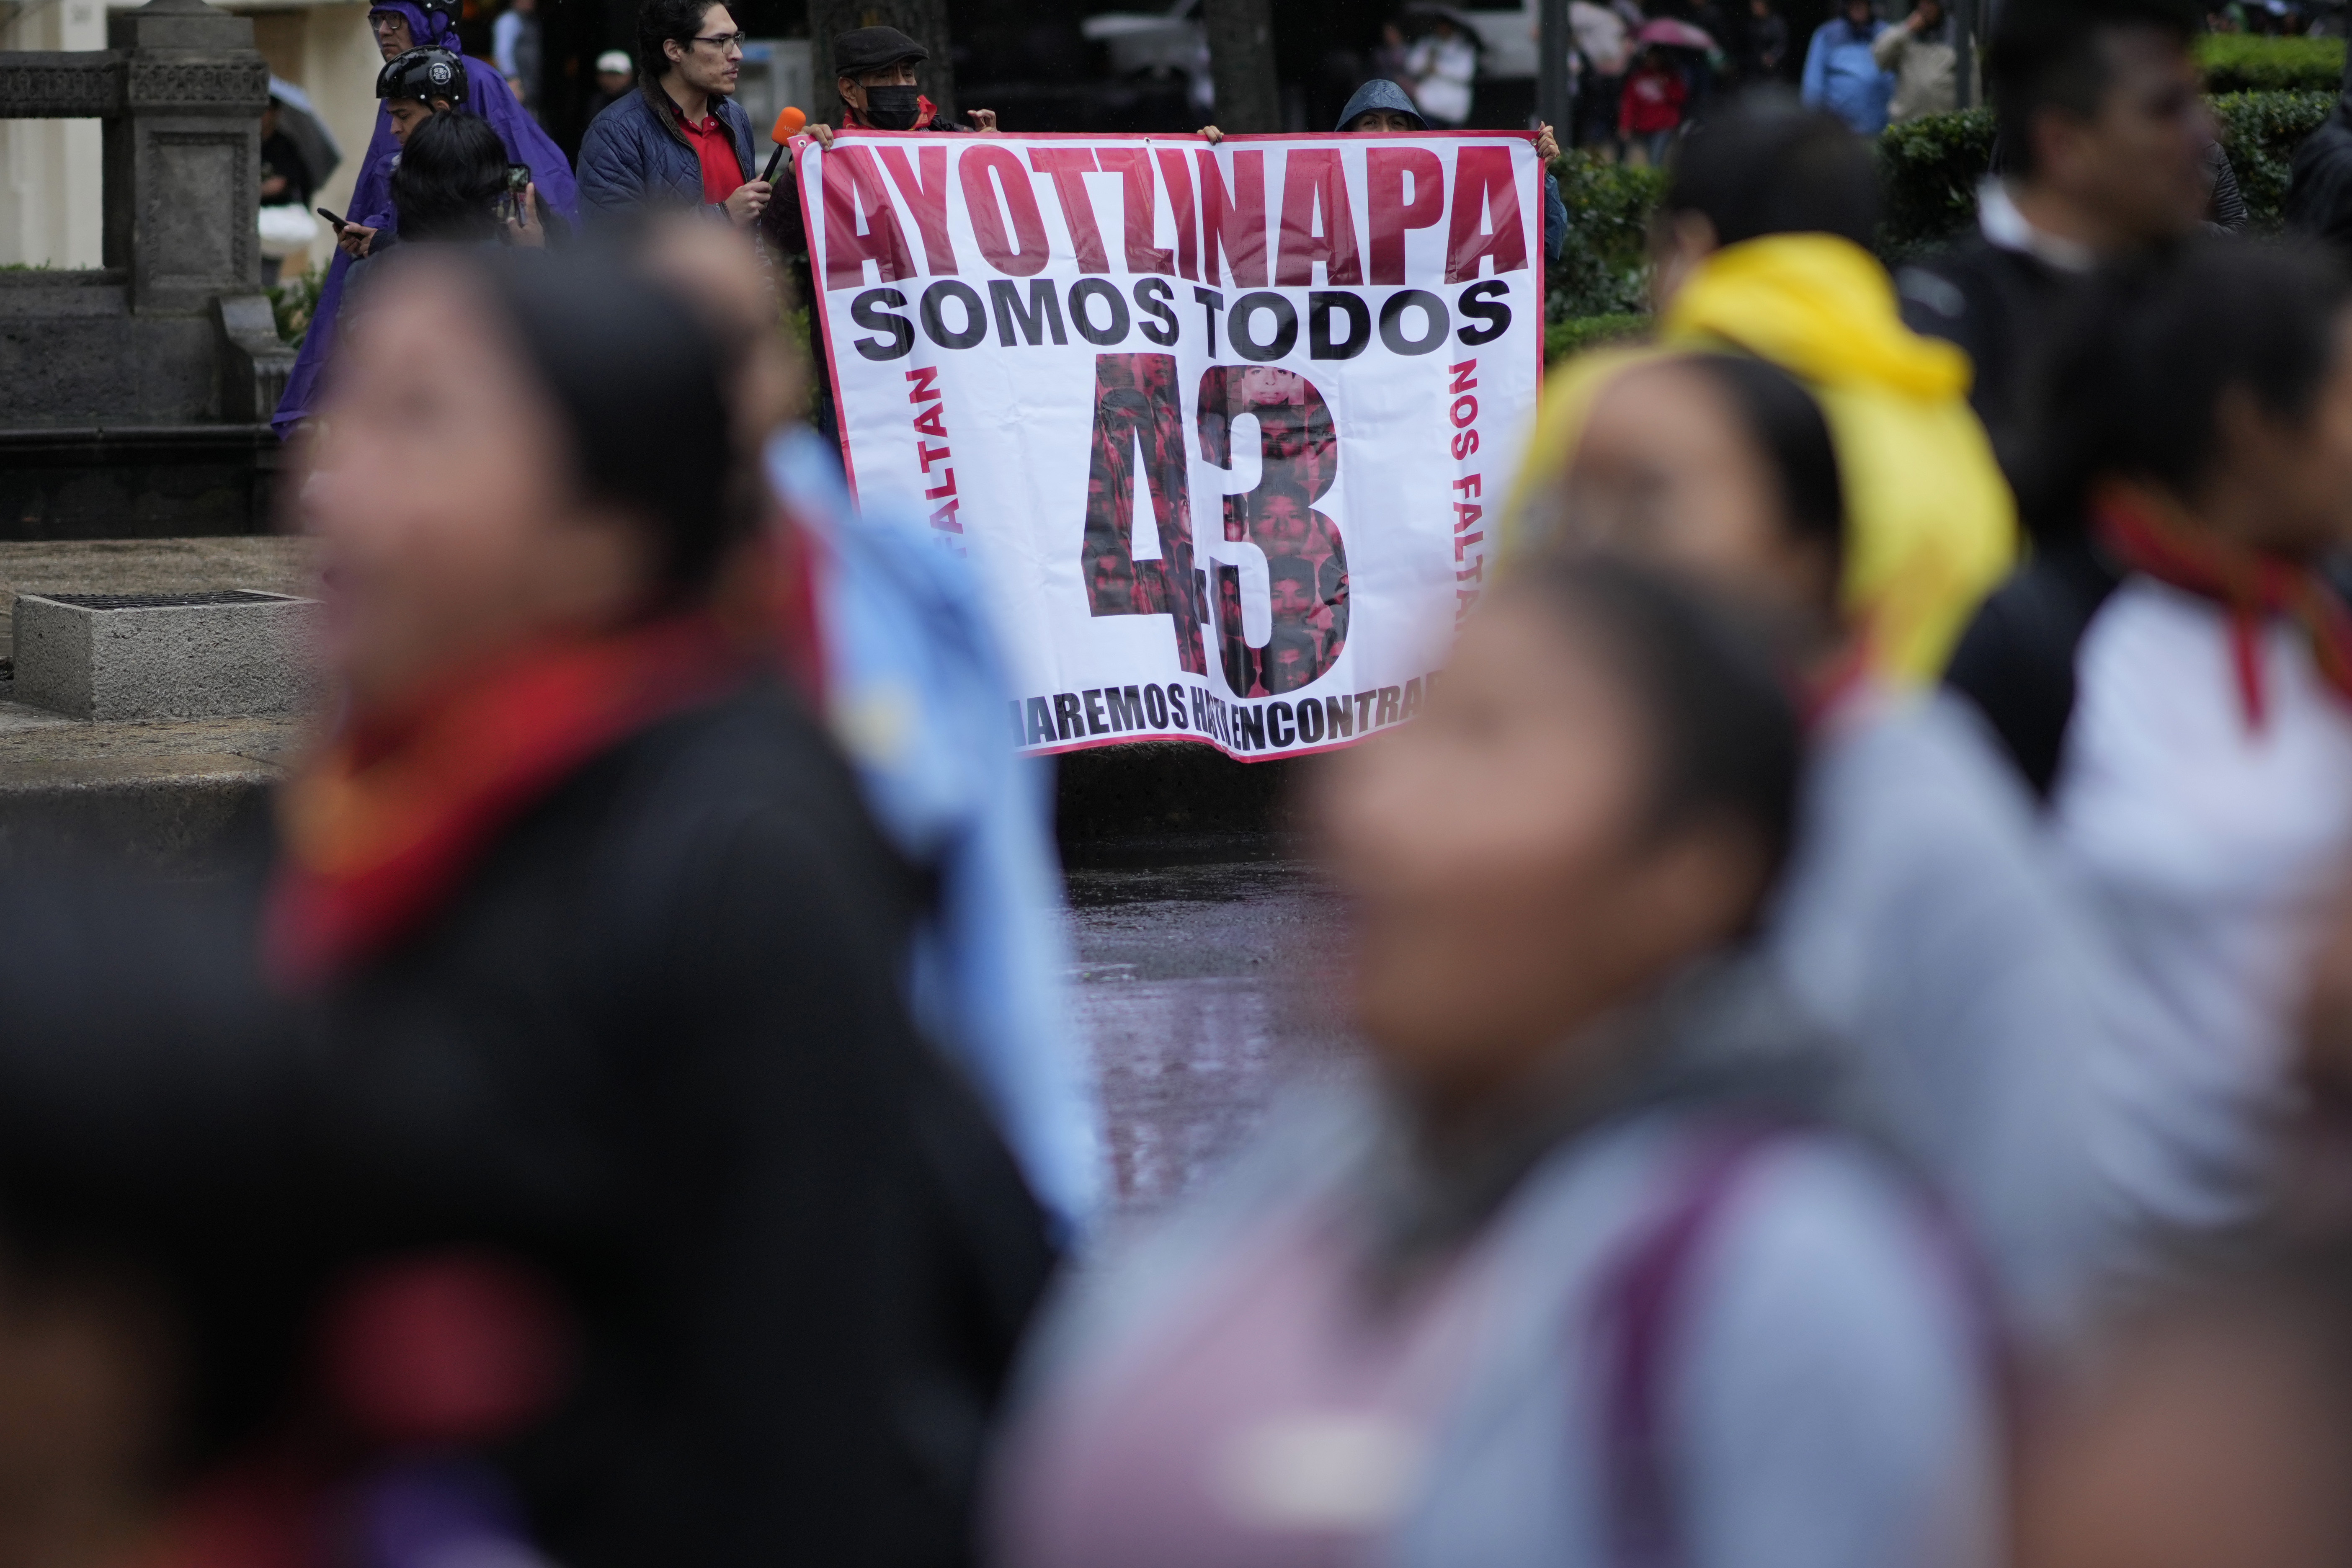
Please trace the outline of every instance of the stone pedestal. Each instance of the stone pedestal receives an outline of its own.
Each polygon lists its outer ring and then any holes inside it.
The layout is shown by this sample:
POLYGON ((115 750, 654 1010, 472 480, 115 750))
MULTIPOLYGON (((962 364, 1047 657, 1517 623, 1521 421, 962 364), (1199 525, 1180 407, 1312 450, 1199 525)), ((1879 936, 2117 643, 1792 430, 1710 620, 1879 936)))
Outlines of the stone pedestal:
MULTIPOLYGON (((0 442, 37 430, 96 449, 114 432, 245 426, 247 436, 218 445, 223 454, 255 450, 250 433, 272 414, 295 355, 278 341, 261 279, 257 226, 259 117, 267 102, 268 67, 253 47, 252 23, 195 0, 155 0, 110 17, 107 50, 0 54, 0 118, 98 118, 103 122, 102 269, 0 273, 0 442)), ((10 487, 0 534, 43 538, 58 529, 88 537, 94 519, 47 513, 47 491, 10 487)), ((216 486, 169 464, 154 487, 93 470, 59 480, 85 496, 216 486)), ((257 516, 267 505, 266 484, 251 463, 215 510, 257 516)), ((123 532, 142 531, 124 517, 123 532)))
POLYGON ((110 721, 288 716, 304 712, 315 702, 319 685, 316 670, 317 601, 242 590, 177 595, 23 594, 13 602, 14 694, 16 700, 79 720, 110 721))

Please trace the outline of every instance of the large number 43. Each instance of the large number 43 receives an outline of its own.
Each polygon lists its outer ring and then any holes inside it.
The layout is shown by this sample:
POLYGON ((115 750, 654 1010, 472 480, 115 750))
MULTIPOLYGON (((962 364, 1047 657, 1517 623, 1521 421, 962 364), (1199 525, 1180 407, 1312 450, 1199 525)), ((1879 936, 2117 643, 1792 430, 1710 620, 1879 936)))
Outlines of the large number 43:
POLYGON ((1210 570, 1194 566, 1182 409, 1177 396, 1175 356, 1161 353, 1106 353, 1097 356, 1097 391, 1082 563, 1092 615, 1170 615, 1181 666, 1187 673, 1207 674, 1204 632, 1213 623, 1226 684, 1236 696, 1273 695, 1302 689, 1333 666, 1348 638, 1349 575, 1339 526, 1315 507, 1336 479, 1339 446, 1328 405, 1313 384, 1295 373, 1264 366, 1213 366, 1202 374, 1194 402, 1202 458, 1230 470, 1232 422, 1244 413, 1256 418, 1262 464, 1257 486, 1223 500, 1224 538, 1256 544, 1265 554, 1272 633, 1262 647, 1250 647, 1243 632, 1241 573, 1234 564, 1214 564, 1214 615, 1211 616, 1210 570), (1160 558, 1138 561, 1132 544, 1138 450, 1159 533, 1160 558))

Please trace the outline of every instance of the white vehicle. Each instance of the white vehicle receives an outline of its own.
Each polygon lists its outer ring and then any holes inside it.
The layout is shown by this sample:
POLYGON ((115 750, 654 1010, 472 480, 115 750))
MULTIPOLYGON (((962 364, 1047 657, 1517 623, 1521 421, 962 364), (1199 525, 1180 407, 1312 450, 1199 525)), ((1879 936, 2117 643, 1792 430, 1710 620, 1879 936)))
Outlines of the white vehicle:
MULTIPOLYGON (((1106 47, 1115 69, 1122 75, 1165 71, 1185 74, 1203 82, 1209 75, 1208 48, 1199 0, 1177 0, 1166 11, 1106 13, 1083 19, 1081 35, 1106 47)), ((1485 79, 1527 79, 1538 75, 1537 0, 1457 0, 1444 8, 1477 37, 1481 53, 1480 77, 1485 79)))
POLYGON ((1477 34, 1482 49, 1481 79, 1521 79, 1538 77, 1539 58, 1538 0, 1455 0, 1446 7, 1477 34))
POLYGON ((1161 71, 1189 74, 1206 66, 1207 39, 1200 14, 1201 0, 1179 0, 1165 12, 1108 13, 1084 18, 1080 32, 1087 40, 1105 44, 1115 69, 1123 75, 1161 71))

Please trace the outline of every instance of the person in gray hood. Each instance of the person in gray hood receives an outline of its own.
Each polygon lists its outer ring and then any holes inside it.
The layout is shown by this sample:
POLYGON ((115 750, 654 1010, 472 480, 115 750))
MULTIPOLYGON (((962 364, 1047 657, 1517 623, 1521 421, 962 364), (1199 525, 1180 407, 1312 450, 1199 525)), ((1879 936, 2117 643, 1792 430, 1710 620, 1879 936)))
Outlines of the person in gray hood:
MULTIPOLYGON (((1393 81, 1376 78, 1360 85, 1345 105, 1333 130, 1337 133, 1416 133, 1429 131, 1428 121, 1405 89, 1393 81)), ((1547 258, 1556 262, 1565 250, 1570 218, 1557 178, 1549 169, 1561 155, 1552 126, 1538 125, 1535 150, 1546 167, 1544 189, 1544 248, 1547 258)), ((1222 141, 1224 133, 1215 125, 1203 126, 1198 133, 1213 145, 1222 141)))
POLYGON ((1810 754, 1799 844, 1766 925, 1762 946, 1792 994, 1846 1046, 1849 1103, 1933 1180, 1979 1247, 2019 1349, 2060 1357, 2081 1337, 2107 1276, 2128 1266, 2137 1210, 2128 1127, 2110 1088, 2136 1019, 2132 984, 2091 907, 2055 867, 2059 852, 1977 714, 1951 695, 1898 691, 1870 678, 1865 637, 1847 618, 1838 595, 1846 539, 1843 486, 1827 426, 1810 393, 1777 367, 1744 356, 1707 353, 1643 363, 1596 388, 1575 461, 1544 516, 1557 518, 1548 549, 1617 552, 1713 584, 1774 626, 1782 660, 1806 685, 1810 754))
POLYGON ((1132 1254, 1091 1267, 1033 1353, 993 1489, 992 1539, 1002 1568, 1167 1567, 1354 1562, 1503 1568, 1634 1562, 1711 1568, 1871 1568, 1978 1563, 1996 1490, 1994 1403, 1975 1309, 1932 1215, 1877 1157, 1824 1120, 1825 1056, 1746 949, 1791 838, 1801 742, 1768 658, 1693 592, 1628 563, 1604 560, 1535 565, 1479 607, 1421 718, 1381 745, 1346 753, 1321 805, 1331 869, 1351 902, 1354 1014, 1371 1058, 1361 1084, 1324 1089, 1274 1119, 1251 1155, 1132 1254))

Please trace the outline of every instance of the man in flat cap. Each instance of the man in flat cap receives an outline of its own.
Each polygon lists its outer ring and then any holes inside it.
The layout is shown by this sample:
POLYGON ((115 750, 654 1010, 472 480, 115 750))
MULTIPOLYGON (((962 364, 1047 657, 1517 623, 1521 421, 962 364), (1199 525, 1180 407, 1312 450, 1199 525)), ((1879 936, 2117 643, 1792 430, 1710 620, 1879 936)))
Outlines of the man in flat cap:
MULTIPOLYGON (((833 42, 838 92, 843 107, 843 128, 991 133, 998 129, 994 110, 971 110, 969 125, 940 116, 917 86, 917 66, 929 58, 925 46, 898 29, 883 25, 855 29, 837 36, 833 42)), ((834 128, 817 123, 807 130, 821 144, 829 146, 834 128)))

